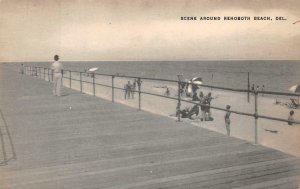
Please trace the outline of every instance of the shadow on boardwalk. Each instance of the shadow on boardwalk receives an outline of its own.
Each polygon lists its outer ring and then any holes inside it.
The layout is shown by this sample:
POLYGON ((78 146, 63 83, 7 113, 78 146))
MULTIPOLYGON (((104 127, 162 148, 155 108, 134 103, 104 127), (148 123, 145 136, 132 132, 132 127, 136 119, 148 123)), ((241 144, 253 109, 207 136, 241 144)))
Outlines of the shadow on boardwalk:
POLYGON ((278 151, 226 136, 187 124, 131 108, 93 97, 68 89, 63 90, 65 96, 59 98, 51 95, 52 87, 50 83, 28 76, 18 74, 10 66, 0 65, 0 87, 1 95, 0 106, 2 113, 10 132, 15 151, 18 158, 4 166, 0 166, 0 188, 26 188, 30 189, 75 188, 175 188, 268 188, 298 188, 299 168, 299 162, 297 158, 278 151))

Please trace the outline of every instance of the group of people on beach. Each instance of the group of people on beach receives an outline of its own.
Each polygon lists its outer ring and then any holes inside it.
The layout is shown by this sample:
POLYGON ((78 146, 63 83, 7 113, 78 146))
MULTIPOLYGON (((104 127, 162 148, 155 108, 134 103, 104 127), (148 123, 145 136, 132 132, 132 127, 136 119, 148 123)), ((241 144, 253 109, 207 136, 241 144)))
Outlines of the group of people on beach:
POLYGON ((187 107, 184 109, 179 111, 178 113, 182 115, 180 116, 183 118, 188 118, 193 119, 192 116, 194 115, 198 116, 198 115, 201 109, 201 121, 212 121, 213 119, 211 116, 210 106, 211 104, 212 99, 214 99, 212 96, 211 92, 209 92, 205 97, 204 94, 201 90, 198 97, 198 94, 196 93, 193 94, 192 101, 198 101, 199 103, 200 104, 196 104, 191 107, 187 107))
POLYGON ((134 99, 134 94, 136 90, 136 87, 138 83, 137 79, 134 79, 133 84, 132 82, 132 85, 130 81, 126 82, 128 83, 124 85, 124 99, 130 99, 130 98, 134 99))
MULTIPOLYGON (((193 93, 192 100, 192 101, 196 101, 200 102, 189 107, 185 107, 185 108, 176 112, 176 116, 179 116, 183 118, 195 119, 194 116, 199 116, 200 111, 201 111, 200 120, 203 121, 212 121, 214 120, 212 116, 211 115, 211 108, 210 108, 212 100, 218 97, 212 97, 212 93, 210 91, 205 97, 204 94, 201 90, 199 94, 199 96, 197 92, 193 93)), ((227 131, 227 135, 230 136, 230 118, 231 112, 230 110, 231 106, 227 104, 226 109, 225 116, 224 116, 226 131, 227 131)))

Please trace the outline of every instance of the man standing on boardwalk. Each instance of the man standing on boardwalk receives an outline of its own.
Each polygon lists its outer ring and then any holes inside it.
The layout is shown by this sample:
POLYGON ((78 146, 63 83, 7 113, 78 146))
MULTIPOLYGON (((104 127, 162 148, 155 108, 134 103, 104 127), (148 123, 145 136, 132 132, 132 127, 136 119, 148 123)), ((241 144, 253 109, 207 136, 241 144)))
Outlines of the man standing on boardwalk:
POLYGON ((53 91, 53 95, 60 96, 61 96, 60 90, 61 92, 62 75, 63 66, 62 65, 58 60, 59 60, 59 56, 57 55, 55 55, 54 58, 55 61, 52 63, 51 68, 53 76, 53 84, 54 82, 53 91))
POLYGON ((231 109, 230 105, 227 105, 226 107, 225 122, 226 129, 228 137, 229 135, 230 137, 230 113, 231 115, 230 107, 231 109))

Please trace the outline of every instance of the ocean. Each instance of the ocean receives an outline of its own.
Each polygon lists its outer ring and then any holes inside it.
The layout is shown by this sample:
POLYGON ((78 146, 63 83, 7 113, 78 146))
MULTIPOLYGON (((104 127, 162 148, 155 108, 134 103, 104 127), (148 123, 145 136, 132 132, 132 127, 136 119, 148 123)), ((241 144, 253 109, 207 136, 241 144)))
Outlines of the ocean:
MULTIPOLYGON (((81 61, 63 62, 65 69, 69 69, 79 71, 84 71, 84 68, 99 67, 98 73, 128 75, 133 76, 150 77, 177 80, 177 75, 183 75, 184 78, 190 79, 193 77, 202 77, 204 84, 239 89, 247 89, 247 73, 250 72, 250 85, 254 84, 260 86, 264 85, 266 91, 289 92, 288 89, 293 85, 300 84, 300 61, 288 60, 232 60, 228 61, 81 61)), ((37 62, 33 63, 25 63, 25 64, 41 66, 50 66, 50 62, 37 62)))

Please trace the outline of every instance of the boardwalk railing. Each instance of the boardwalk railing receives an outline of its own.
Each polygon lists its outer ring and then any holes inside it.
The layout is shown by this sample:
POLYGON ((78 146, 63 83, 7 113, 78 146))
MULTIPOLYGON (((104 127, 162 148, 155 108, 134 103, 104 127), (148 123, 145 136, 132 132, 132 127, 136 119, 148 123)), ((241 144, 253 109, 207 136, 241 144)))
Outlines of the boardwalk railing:
MULTIPOLYGON (((150 95, 174 100, 177 101, 176 111, 179 111, 181 108, 181 103, 184 102, 208 107, 208 105, 203 104, 184 99, 181 97, 182 84, 188 84, 187 82, 183 81, 144 77, 129 76, 123 75, 117 75, 94 73, 90 73, 68 70, 63 70, 63 79, 68 80, 69 84, 69 88, 72 88, 72 81, 77 81, 80 85, 80 91, 83 92, 83 84, 87 83, 92 85, 92 91, 93 96, 96 96, 96 86, 99 86, 111 88, 111 101, 115 103, 115 89, 120 90, 126 90, 123 88, 115 86, 115 79, 119 77, 120 78, 127 78, 136 79, 138 87, 138 90, 132 91, 138 93, 138 109, 141 110, 142 94, 150 95), (173 83, 177 85, 177 97, 172 97, 164 95, 157 94, 145 91, 142 91, 142 82, 147 80, 151 81, 166 82, 173 83), (111 77, 111 85, 97 83, 95 79, 98 76, 102 76, 111 77), (92 79, 92 81, 83 80, 83 75, 85 75, 88 74, 92 79), (72 77, 75 74, 79 75, 79 79, 72 77)), ((254 94, 254 112, 250 113, 230 110, 231 113, 246 116, 253 117, 255 121, 255 138, 254 140, 256 145, 258 142, 258 122, 257 122, 259 118, 283 122, 289 122, 293 124, 300 124, 298 120, 291 121, 286 119, 262 115, 258 114, 258 100, 259 94, 264 94, 281 96, 300 97, 300 94, 292 93, 287 93, 268 91, 251 91, 248 86, 248 90, 222 87, 207 85, 202 84, 201 87, 212 89, 217 89, 227 91, 243 93, 247 93, 248 99, 249 101, 249 94, 254 94)), ((24 66, 24 74, 38 77, 41 79, 49 81, 53 81, 53 75, 50 68, 33 66, 24 66)), ((215 109, 221 111, 229 111, 224 108, 209 105, 210 109, 215 109)), ((177 116, 177 121, 180 121, 180 113, 177 116)))

